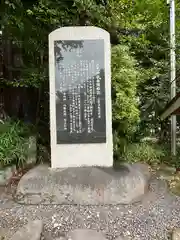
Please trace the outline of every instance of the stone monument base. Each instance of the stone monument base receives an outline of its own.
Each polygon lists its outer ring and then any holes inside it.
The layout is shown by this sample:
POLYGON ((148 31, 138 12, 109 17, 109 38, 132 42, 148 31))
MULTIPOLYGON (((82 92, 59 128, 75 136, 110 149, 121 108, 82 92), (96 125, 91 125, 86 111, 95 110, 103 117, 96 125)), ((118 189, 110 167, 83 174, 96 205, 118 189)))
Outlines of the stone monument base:
POLYGON ((25 204, 69 204, 92 205, 117 204, 128 204, 140 201, 142 197, 148 189, 150 176, 149 170, 147 165, 137 163, 132 165, 127 164, 123 165, 117 170, 111 168, 95 167, 83 167, 60 169, 52 169, 45 165, 41 165, 32 169, 22 177, 18 185, 16 196, 17 202, 25 204))

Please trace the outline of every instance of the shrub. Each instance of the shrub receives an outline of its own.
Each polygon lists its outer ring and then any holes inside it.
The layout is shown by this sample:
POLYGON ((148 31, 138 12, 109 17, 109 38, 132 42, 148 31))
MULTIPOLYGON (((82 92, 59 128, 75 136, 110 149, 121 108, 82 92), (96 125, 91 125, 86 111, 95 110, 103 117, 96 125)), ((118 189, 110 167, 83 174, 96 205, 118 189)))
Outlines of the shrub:
POLYGON ((167 154, 166 150, 161 146, 157 144, 153 144, 144 142, 143 143, 139 143, 131 144, 127 146, 123 155, 123 159, 127 162, 131 162, 129 163, 136 162, 145 162, 151 165, 153 165, 161 163, 163 159, 167 154))
POLYGON ((8 121, 4 123, 0 123, 0 168, 10 165, 15 164, 19 166, 25 162, 27 158, 27 148, 26 146, 27 142, 25 141, 25 137, 29 135, 30 129, 29 127, 23 124, 19 121, 17 122, 10 120, 8 120, 8 121))
POLYGON ((138 70, 136 61, 131 55, 129 50, 127 46, 119 45, 112 47, 112 65, 111 63, 112 70, 112 109, 113 121, 114 147, 114 153, 115 159, 118 159, 120 155, 120 151, 123 151, 125 145, 132 137, 136 130, 137 125, 139 121, 139 114, 137 94, 137 87, 139 80, 139 76, 140 74, 138 70))

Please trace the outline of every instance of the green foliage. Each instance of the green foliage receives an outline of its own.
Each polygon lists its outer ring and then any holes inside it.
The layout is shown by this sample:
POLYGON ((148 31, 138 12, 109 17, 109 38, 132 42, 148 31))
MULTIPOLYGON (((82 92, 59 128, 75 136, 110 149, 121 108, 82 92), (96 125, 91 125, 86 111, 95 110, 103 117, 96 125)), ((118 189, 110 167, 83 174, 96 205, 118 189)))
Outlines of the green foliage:
POLYGON ((115 149, 122 148, 124 144, 121 144, 124 142, 118 140, 119 138, 123 138, 127 140, 132 136, 136 129, 137 124, 139 120, 139 114, 137 96, 137 87, 140 74, 136 66, 136 62, 134 58, 130 55, 128 47, 120 45, 118 45, 112 48, 112 98, 113 104, 112 102, 113 120, 113 127, 115 136, 115 149))
POLYGON ((138 143, 133 143, 126 145, 126 146, 120 160, 132 163, 135 162, 139 162, 139 161, 147 163, 153 167, 153 168, 157 169, 157 166, 164 164, 167 166, 171 167, 180 168, 180 147, 178 144, 177 149, 177 155, 175 156, 171 156, 170 148, 170 144, 160 144, 157 142, 153 142, 151 138, 149 139, 151 140, 145 140, 138 143))
MULTIPOLYGON (((114 145, 115 156, 119 158, 125 151, 128 155, 126 145, 132 141, 143 138, 146 135, 150 135, 152 130, 158 135, 160 130, 162 130, 159 119, 159 114, 169 99, 169 35, 169 8, 166 4, 166 0, 138 0, 134 1, 124 0, 108 0, 108 4, 104 5, 103 1, 93 0, 41 0, 28 2, 24 0, 6 0, 3 5, 3 15, 1 23, 4 33, 3 38, 13 40, 14 46, 19 46, 23 51, 23 65, 21 68, 21 80, 9 82, 6 78, 0 82, 4 85, 8 84, 15 87, 22 87, 22 86, 39 88, 48 84, 48 34, 56 28, 66 26, 91 25, 103 28, 109 32, 111 36, 112 50, 112 98, 114 145)), ((180 50, 179 46, 180 38, 180 3, 176 0, 176 27, 177 47, 176 51, 177 55, 177 69, 180 69, 179 58, 180 50)), ((159 159, 155 153, 157 149, 149 145, 146 146, 147 154, 146 158, 151 162, 150 154, 152 154, 152 159, 159 159)), ((43 105, 41 108, 47 109, 43 105)), ((140 155, 138 157, 142 159, 140 155)))
POLYGON ((29 134, 31 129, 20 122, 17 122, 9 120, 9 121, 0 124, 0 167, 4 167, 12 164, 21 165, 26 161, 27 157, 27 150, 26 139, 25 139, 29 134))
POLYGON ((141 143, 137 143, 131 144, 127 146, 123 156, 123 159, 127 162, 131 162, 129 163, 135 162, 139 162, 139 161, 147 163, 151 165, 153 165, 160 164, 162 160, 166 155, 167 157, 167 153, 163 147, 157 144, 143 142, 141 143))

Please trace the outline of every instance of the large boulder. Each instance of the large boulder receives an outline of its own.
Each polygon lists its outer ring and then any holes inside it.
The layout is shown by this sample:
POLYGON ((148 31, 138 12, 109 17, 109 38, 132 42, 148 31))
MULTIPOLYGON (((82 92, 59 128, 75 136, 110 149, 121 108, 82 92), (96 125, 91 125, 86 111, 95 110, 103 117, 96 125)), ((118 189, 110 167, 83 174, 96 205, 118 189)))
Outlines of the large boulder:
POLYGON ((20 229, 12 236, 11 240, 40 240, 41 238, 41 234, 43 230, 43 222, 40 220, 33 220, 35 221, 31 221, 20 229))
POLYGON ((89 204, 93 205, 102 204, 129 204, 140 200, 147 190, 149 185, 149 181, 150 175, 148 165, 138 163, 136 164, 124 164, 118 169, 98 167, 94 166, 90 167, 83 167, 60 169, 51 169, 46 166, 39 166, 31 170, 22 177, 18 185, 17 191, 17 195, 22 203, 45 204, 79 204, 84 205, 89 204))
MULTIPOLYGON (((95 231, 97 230, 87 229, 77 229, 73 230, 67 233, 66 237, 61 237, 55 240, 107 240, 107 239, 103 233, 99 232, 95 231)), ((129 240, 129 238, 121 237, 119 235, 119 237, 114 240, 129 240)))
POLYGON ((67 239, 70 240, 107 240, 103 234, 94 230, 88 229, 75 229, 77 230, 70 231, 67 235, 67 239))

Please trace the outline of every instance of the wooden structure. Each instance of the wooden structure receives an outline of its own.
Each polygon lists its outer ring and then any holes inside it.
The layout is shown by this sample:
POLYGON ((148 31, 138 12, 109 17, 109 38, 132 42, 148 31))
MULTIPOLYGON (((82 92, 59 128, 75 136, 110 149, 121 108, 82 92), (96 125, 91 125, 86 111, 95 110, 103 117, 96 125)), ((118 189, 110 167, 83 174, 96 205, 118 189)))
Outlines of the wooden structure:
POLYGON ((172 115, 180 115, 180 91, 166 106, 162 113, 161 112, 160 118, 161 120, 165 120, 167 118, 172 115))

